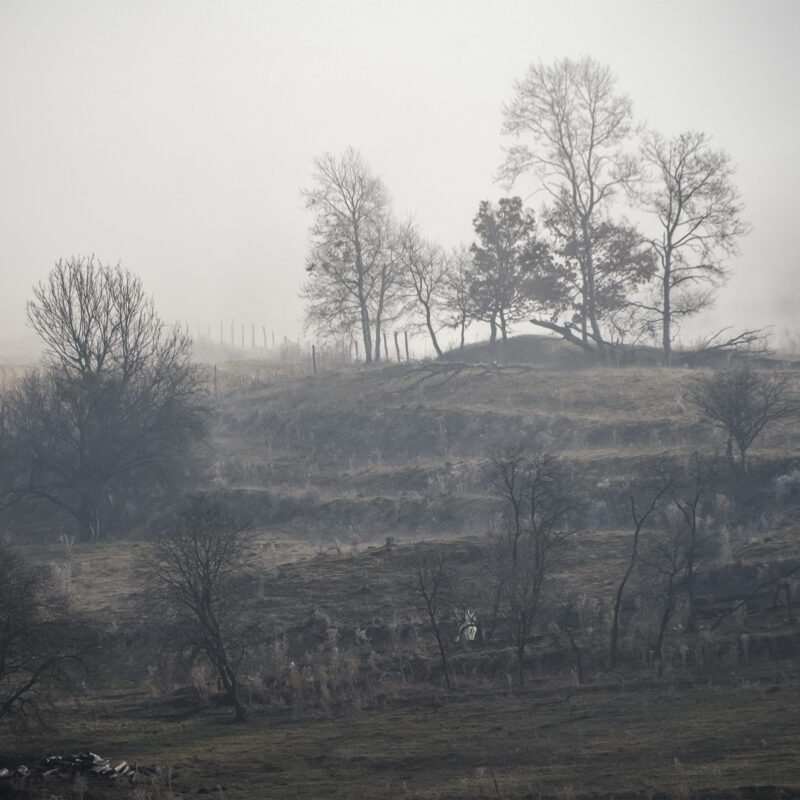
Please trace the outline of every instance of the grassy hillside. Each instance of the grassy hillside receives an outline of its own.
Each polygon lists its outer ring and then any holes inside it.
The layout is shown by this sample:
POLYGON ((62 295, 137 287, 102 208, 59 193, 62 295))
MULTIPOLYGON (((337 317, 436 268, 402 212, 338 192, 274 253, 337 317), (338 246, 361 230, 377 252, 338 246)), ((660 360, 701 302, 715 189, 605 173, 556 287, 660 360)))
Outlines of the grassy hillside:
MULTIPOLYGON (((649 645, 656 609, 644 574, 629 586, 620 667, 611 671, 607 659, 610 606, 630 553, 630 497, 645 500, 659 463, 724 449, 724 443, 689 403, 687 392, 700 370, 643 366, 591 368, 550 341, 526 340, 501 351, 459 354, 458 360, 343 369, 309 376, 254 364, 219 365, 212 439, 204 453, 208 486, 221 492, 254 526, 241 612, 260 630, 251 643, 244 684, 252 716, 245 726, 229 725, 230 711, 218 705, 212 674, 171 649, 147 593, 145 539, 77 545, 70 556, 53 544, 29 549, 69 596, 74 615, 92 619, 100 642, 76 696, 59 701, 49 729, 0 730, 0 767, 82 749, 162 769, 134 784, 114 785, 98 778, 0 781, 0 796, 159 798, 211 793, 221 798, 294 797, 768 797, 800 795, 796 741, 800 735, 800 626, 785 603, 774 605, 778 575, 794 593, 800 573, 800 420, 764 435, 752 449, 753 472, 747 486, 721 475, 708 506, 707 530, 714 543, 698 570, 697 589, 705 610, 691 631, 677 609, 659 670, 649 645), (526 654, 527 684, 517 685, 514 649, 503 635, 457 646, 451 607, 475 606, 482 626, 490 616, 492 544, 486 534, 499 508, 490 490, 491 456, 513 447, 557 452, 580 473, 588 502, 584 524, 553 571, 526 654), (418 565, 441 552, 449 575, 442 622, 455 690, 445 691, 441 662, 416 584, 418 565)), ((800 377, 789 364, 783 369, 800 391, 800 377)))
MULTIPOLYGON (((529 364, 480 364, 435 362, 419 364, 396 364, 289 379, 256 382, 219 399, 213 474, 218 486, 237 493, 237 499, 262 522, 289 524, 293 534, 332 543, 334 539, 379 543, 386 537, 440 537, 484 533, 491 509, 486 468, 492 456, 513 447, 558 452, 586 473, 587 489, 601 499, 594 525, 606 526, 627 520, 628 495, 651 475, 658 458, 681 459, 696 450, 709 453, 724 451, 724 441, 687 401, 687 391, 702 370, 645 368, 591 368, 560 370, 529 364)), ((765 433, 753 449, 757 471, 767 476, 790 472, 800 455, 800 424, 765 433)), ((800 388, 800 376, 788 371, 800 388)))

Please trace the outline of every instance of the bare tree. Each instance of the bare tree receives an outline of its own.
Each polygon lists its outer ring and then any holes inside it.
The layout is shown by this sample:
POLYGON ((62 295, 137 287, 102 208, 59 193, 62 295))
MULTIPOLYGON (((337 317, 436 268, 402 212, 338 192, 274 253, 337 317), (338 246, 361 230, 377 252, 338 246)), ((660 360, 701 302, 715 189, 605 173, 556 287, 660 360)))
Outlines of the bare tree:
POLYGON ((610 638, 609 659, 612 669, 616 666, 618 655, 619 623, 624 593, 627 584, 638 562, 641 532, 647 521, 659 506, 662 498, 671 486, 662 473, 662 480, 660 486, 653 491, 643 512, 637 512, 635 497, 630 497, 631 513, 634 528, 631 549, 626 569, 618 586, 615 595, 610 638))
POLYGON ((439 325, 437 319, 440 310, 444 304, 443 298, 448 274, 448 264, 443 250, 430 241, 424 240, 412 226, 408 225, 403 235, 404 241, 403 251, 404 255, 405 273, 412 297, 412 303, 422 314, 425 327, 437 356, 441 357, 443 353, 438 340, 439 325))
POLYGON ((302 291, 306 304, 306 317, 309 324, 322 333, 347 336, 363 342, 367 364, 381 359, 381 329, 395 311, 401 282, 402 241, 391 215, 389 195, 382 181, 372 173, 357 151, 349 147, 340 157, 328 152, 315 160, 315 186, 303 192, 307 208, 316 215, 310 230, 311 244, 306 266, 307 280, 302 291))
POLYGON ((87 642, 74 619, 69 616, 66 601, 52 590, 50 576, 27 562, 7 545, 0 542, 0 721, 9 720, 25 721, 31 717, 41 717, 54 692, 62 691, 68 684, 73 667, 80 665, 79 653, 87 651, 87 642))
POLYGON ((34 298, 28 305, 28 321, 46 344, 41 371, 29 375, 5 399, 5 445, 13 481, 7 496, 31 495, 46 499, 71 515, 78 523, 82 535, 97 541, 107 523, 132 495, 169 482, 180 470, 190 444, 205 433, 205 415, 201 402, 203 393, 196 368, 191 362, 191 341, 176 327, 167 327, 156 314, 152 299, 145 294, 139 279, 127 271, 87 259, 58 261, 47 280, 34 289, 34 298))
POLYGON ((655 640, 652 645, 653 656, 657 663, 659 676, 663 671, 663 660, 664 644, 669 623, 675 613, 679 598, 685 587, 690 547, 690 533, 681 519, 657 531, 645 541, 640 560, 647 573, 646 584, 655 601, 657 610, 657 624, 655 640))
POLYGON ((505 106, 503 132, 517 140, 509 149, 500 175, 511 185, 523 173, 534 172, 557 207, 573 222, 572 238, 580 243, 580 258, 587 325, 582 331, 582 341, 587 345, 590 335, 598 347, 604 344, 598 304, 595 255, 595 229, 606 213, 617 189, 627 185, 636 172, 637 164, 624 149, 633 132, 632 105, 628 97, 617 92, 611 71, 588 57, 578 61, 564 59, 551 65, 532 65, 523 79, 516 82, 514 99, 505 106))
POLYGON ((688 596, 689 627, 694 627, 695 606, 694 599, 694 580, 696 564, 704 550, 702 504, 712 488, 717 468, 717 459, 713 457, 706 457, 696 452, 691 456, 678 477, 672 482, 671 495, 672 504, 680 514, 686 532, 685 553, 685 580, 688 596))
POLYGON ((182 508, 167 521, 152 543, 151 570, 157 592, 168 613, 174 616, 179 626, 181 643, 206 656, 216 672, 228 702, 235 710, 235 721, 240 722, 246 719, 246 708, 240 694, 240 668, 247 651, 248 635, 241 608, 242 591, 241 582, 245 567, 248 537, 246 528, 223 503, 204 495, 195 495, 187 498, 182 508))
POLYGON ((680 320, 697 314, 712 303, 714 294, 726 277, 725 257, 738 253, 738 240, 751 229, 741 216, 743 208, 737 190, 732 181, 734 171, 729 154, 712 148, 707 134, 689 130, 670 140, 651 132, 644 141, 643 156, 651 172, 647 191, 642 195, 644 208, 656 218, 659 234, 649 241, 660 263, 658 279, 659 290, 652 304, 643 305, 660 322, 661 340, 665 362, 670 364, 673 338, 680 320))
POLYGON ((574 521, 580 510, 581 502, 574 477, 566 465, 550 453, 528 458, 517 449, 493 460, 493 491, 502 504, 502 524, 493 534, 495 547, 494 566, 498 608, 507 615, 516 651, 519 683, 524 684, 524 659, 525 647, 538 613, 543 589, 568 541, 575 533, 574 521))
POLYGON ((717 460, 694 453, 686 462, 678 466, 670 466, 663 462, 657 466, 658 484, 652 491, 643 512, 638 512, 634 498, 630 499, 634 533, 627 567, 616 592, 612 621, 610 644, 610 664, 612 668, 616 665, 621 607, 624 589, 635 568, 640 564, 649 574, 648 587, 660 605, 658 629, 653 650, 660 663, 668 624, 675 610, 679 595, 685 591, 688 599, 688 620, 693 625, 694 603, 694 581, 696 564, 706 550, 707 538, 703 537, 703 503, 712 488, 717 460), (641 534, 649 520, 651 532, 642 543, 641 534))
POLYGON ((717 371, 695 382, 690 392, 690 398, 700 411, 715 425, 723 429, 727 435, 727 456, 732 470, 736 467, 733 444, 736 444, 740 475, 747 475, 747 451, 766 427, 781 423, 800 414, 800 396, 792 383, 790 376, 784 373, 760 373, 748 366, 741 368, 717 371))
POLYGON ((459 348, 464 349, 466 330, 471 321, 472 307, 470 292, 472 257, 468 248, 462 245, 453 248, 446 256, 445 265, 446 269, 443 290, 443 303, 450 327, 459 331, 459 348))
POLYGON ((441 625, 441 610, 445 605, 444 595, 450 587, 450 575, 447 570, 444 550, 438 549, 429 553, 425 553, 419 548, 414 569, 414 583, 422 602, 438 647, 447 689, 452 691, 452 682, 448 657, 441 625))

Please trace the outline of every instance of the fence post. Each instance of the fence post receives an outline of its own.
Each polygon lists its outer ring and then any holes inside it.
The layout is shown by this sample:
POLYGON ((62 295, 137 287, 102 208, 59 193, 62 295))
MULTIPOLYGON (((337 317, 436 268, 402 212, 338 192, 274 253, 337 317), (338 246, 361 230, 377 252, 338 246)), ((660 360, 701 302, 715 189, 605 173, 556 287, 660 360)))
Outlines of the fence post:
POLYGON ((316 356, 316 351, 315 346, 316 345, 312 344, 312 361, 313 373, 315 374, 317 373, 316 356))

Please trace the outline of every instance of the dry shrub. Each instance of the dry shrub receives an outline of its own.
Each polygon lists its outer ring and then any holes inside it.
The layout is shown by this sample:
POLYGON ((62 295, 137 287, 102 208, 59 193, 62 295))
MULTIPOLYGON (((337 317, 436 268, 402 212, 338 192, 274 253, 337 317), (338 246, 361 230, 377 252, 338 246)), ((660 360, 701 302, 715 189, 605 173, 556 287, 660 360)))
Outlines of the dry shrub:
POLYGON ((213 668, 207 661, 203 660, 193 665, 190 672, 191 684, 194 689, 202 700, 206 701, 214 695, 217 691, 217 680, 213 668))
POLYGON ((162 698, 174 691, 177 686, 176 674, 177 668, 177 659, 174 653, 170 653, 166 651, 158 651, 155 663, 147 665, 147 676, 143 682, 143 688, 152 698, 162 698))

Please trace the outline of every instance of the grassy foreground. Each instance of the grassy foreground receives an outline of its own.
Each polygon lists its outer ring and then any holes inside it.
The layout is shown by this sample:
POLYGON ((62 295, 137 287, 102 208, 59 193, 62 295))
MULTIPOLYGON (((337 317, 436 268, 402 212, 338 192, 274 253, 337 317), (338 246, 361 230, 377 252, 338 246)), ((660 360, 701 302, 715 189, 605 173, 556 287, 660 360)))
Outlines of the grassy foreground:
MULTIPOLYGON (((787 662, 768 675, 755 673, 719 683, 696 684, 681 675, 655 682, 617 679, 582 687, 540 683, 523 691, 434 693, 413 700, 395 696, 380 709, 319 718, 268 718, 257 713, 243 726, 227 724, 228 712, 187 713, 126 693, 88 700, 42 740, 30 740, 28 752, 75 748, 77 742, 110 758, 165 766, 162 776, 145 783, 113 787, 97 781, 86 787, 91 797, 154 797, 211 793, 220 798, 397 798, 636 796, 780 797, 800 794, 800 668, 787 662)), ((75 787, 59 784, 26 787, 35 797, 69 793, 75 787)))

